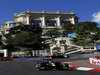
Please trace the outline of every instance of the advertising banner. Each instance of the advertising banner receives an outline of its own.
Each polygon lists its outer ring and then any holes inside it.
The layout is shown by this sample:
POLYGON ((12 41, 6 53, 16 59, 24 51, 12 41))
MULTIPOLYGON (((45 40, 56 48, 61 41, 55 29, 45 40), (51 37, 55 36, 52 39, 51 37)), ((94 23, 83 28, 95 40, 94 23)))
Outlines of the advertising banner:
POLYGON ((90 64, 99 65, 100 65, 100 59, 93 58, 89 58, 89 60, 90 64))
POLYGON ((96 46, 96 50, 99 51, 100 51, 100 44, 97 44, 96 46))

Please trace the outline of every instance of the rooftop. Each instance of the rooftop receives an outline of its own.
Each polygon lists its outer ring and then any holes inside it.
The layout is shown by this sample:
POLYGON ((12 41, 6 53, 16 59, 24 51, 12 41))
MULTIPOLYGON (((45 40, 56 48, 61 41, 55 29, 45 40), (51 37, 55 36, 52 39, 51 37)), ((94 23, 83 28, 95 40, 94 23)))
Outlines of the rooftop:
POLYGON ((27 10, 27 11, 15 13, 14 16, 19 16, 27 14, 69 14, 73 15, 76 14, 72 11, 66 12, 68 11, 58 11, 60 10, 54 11, 43 11, 45 10, 41 11, 33 11, 27 10))

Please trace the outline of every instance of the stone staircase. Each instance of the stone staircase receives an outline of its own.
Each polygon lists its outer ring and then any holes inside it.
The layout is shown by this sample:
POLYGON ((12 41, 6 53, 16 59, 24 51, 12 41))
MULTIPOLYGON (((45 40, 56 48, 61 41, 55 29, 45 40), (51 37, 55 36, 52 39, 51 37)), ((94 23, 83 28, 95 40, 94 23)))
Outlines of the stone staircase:
POLYGON ((65 54, 64 52, 65 56, 76 53, 81 52, 81 47, 73 45, 74 46, 69 46, 65 52, 65 54))

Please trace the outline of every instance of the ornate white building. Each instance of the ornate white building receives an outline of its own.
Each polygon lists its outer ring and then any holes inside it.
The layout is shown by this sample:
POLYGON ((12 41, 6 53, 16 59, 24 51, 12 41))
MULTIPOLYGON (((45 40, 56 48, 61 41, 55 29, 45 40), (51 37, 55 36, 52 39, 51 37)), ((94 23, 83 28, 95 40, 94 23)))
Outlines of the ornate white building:
POLYGON ((46 28, 50 27, 50 28, 54 27, 58 27, 59 28, 63 25, 67 23, 65 22, 70 22, 72 24, 76 24, 74 23, 78 22, 78 17, 74 14, 76 13, 70 12, 59 12, 61 11, 53 12, 45 12, 47 11, 35 12, 28 11, 24 12, 21 12, 15 15, 14 18, 14 22, 20 22, 26 25, 38 25, 42 27, 42 28, 46 28))
MULTIPOLYGON (((2 28, 2 32, 3 30, 5 34, 8 33, 9 33, 9 29, 12 27, 20 25, 32 25, 39 26, 43 29, 43 33, 44 33, 49 29, 53 28, 57 28, 61 30, 62 30, 62 26, 68 24, 66 23, 71 23, 72 25, 76 25, 74 24, 78 23, 78 18, 75 13, 71 12, 64 12, 60 11, 52 12, 44 11, 38 12, 30 11, 26 11, 24 12, 20 12, 14 15, 14 20, 12 21, 5 22, 5 23, 2 28)), ((70 42, 68 38, 64 37, 65 38, 61 37, 63 38, 57 37, 59 38, 55 38, 55 40, 59 43, 54 44, 58 46, 60 45, 62 45, 58 42, 62 40, 62 38, 66 41, 65 44, 68 45, 70 44, 70 42)), ((64 52, 63 48, 65 47, 61 46, 59 47, 62 47, 61 52, 64 52)), ((52 53, 52 48, 51 50, 51 55, 52 53)), ((50 46, 51 49, 53 46, 50 46)))
POLYGON ((14 15, 14 20, 13 21, 9 21, 5 22, 2 28, 2 30, 6 33, 10 32, 9 31, 8 32, 9 28, 16 26, 21 24, 20 23, 24 24, 25 25, 33 25, 42 26, 40 27, 44 29, 51 28, 60 28, 68 22, 69 22, 74 25, 75 24, 78 22, 78 17, 74 14, 76 13, 70 12, 63 12, 59 11, 55 12, 49 12, 43 11, 39 12, 25 11, 26 12, 21 12, 14 15))

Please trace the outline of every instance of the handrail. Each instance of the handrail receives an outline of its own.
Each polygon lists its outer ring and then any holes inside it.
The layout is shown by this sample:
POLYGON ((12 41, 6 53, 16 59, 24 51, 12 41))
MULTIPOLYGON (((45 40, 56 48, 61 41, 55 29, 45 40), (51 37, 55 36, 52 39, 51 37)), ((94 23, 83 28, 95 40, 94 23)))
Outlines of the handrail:
POLYGON ((82 51, 81 50, 78 50, 74 51, 66 53, 64 54, 68 54, 66 55, 78 52, 82 51))

